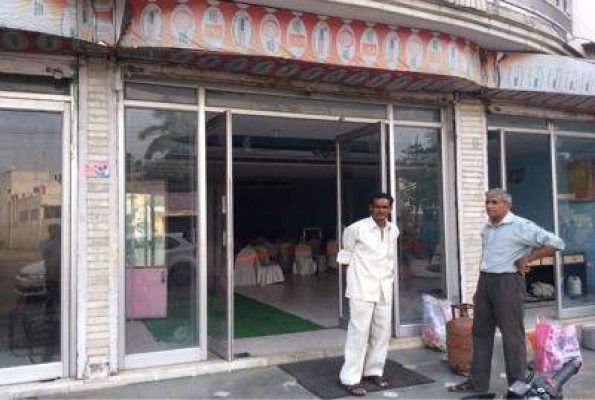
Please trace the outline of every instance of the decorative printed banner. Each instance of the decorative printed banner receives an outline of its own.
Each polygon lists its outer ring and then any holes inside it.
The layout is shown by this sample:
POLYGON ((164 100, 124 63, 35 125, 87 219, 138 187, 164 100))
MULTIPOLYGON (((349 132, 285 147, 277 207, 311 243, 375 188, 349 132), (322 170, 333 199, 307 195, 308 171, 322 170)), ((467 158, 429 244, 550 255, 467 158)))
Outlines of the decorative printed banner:
POLYGON ((115 44, 115 29, 113 21, 114 0, 9 0, 0 2, 0 27, 4 29, 0 38, 0 50, 15 51, 27 51, 47 53, 57 52, 61 49, 60 38, 76 39, 96 43, 102 42, 109 46, 115 44), (51 39, 38 39, 43 43, 36 43, 36 38, 30 35, 25 34, 25 32, 35 32, 55 36, 51 39))
POLYGON ((490 65, 496 65, 495 69, 490 71, 488 86, 493 88, 533 92, 550 92, 560 94, 595 96, 595 64, 587 61, 564 56, 521 53, 495 53, 490 56, 491 60, 490 65))
MULTIPOLYGON (((274 73, 282 77, 299 76, 307 80, 321 74, 312 69, 304 70, 301 63, 314 63, 341 68, 328 80, 341 81, 343 70, 354 68, 378 69, 389 73, 394 71, 462 78, 481 85, 483 78, 478 46, 470 41, 441 33, 348 20, 320 15, 217 0, 129 0, 131 20, 119 43, 122 47, 171 49, 172 61, 197 62, 201 68, 212 68, 209 63, 220 63, 224 55, 266 56, 270 58, 255 66, 245 58, 235 58, 231 65, 225 65, 228 70, 265 75, 274 73), (213 57, 193 56, 181 50, 196 50, 210 53, 213 57), (284 61, 282 67, 274 68, 280 64, 275 59, 284 61)), ((361 71, 349 84, 356 85, 358 80, 365 81, 372 73, 361 71)), ((390 80, 389 75, 379 79, 390 80)))

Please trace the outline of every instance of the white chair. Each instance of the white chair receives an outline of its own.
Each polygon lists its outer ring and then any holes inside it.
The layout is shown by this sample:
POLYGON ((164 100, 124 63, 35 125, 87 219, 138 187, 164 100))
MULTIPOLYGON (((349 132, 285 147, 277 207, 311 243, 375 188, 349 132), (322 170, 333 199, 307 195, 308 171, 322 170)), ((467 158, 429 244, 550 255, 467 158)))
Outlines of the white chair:
POLYGON ((257 246, 256 249, 257 254, 256 277, 257 284, 261 286, 284 282, 284 275, 280 266, 272 261, 266 249, 262 246, 257 246))
POLYGON ((329 268, 337 270, 336 269, 338 268, 337 255, 339 251, 339 247, 337 241, 335 240, 329 240, 327 243, 326 248, 327 264, 329 268))
POLYGON ((317 271, 317 266, 312 256, 312 250, 310 246, 304 243, 300 243, 295 247, 294 254, 294 259, 293 272, 295 275, 306 276, 314 275, 317 271))
POLYGON ((249 245, 241 250, 236 257, 234 272, 234 278, 235 286, 249 286, 257 284, 257 277, 258 255, 256 250, 253 246, 249 245))
POLYGON ((292 265, 292 258, 293 248, 292 244, 288 241, 284 241, 279 244, 279 257, 278 255, 279 262, 280 266, 281 264, 282 269, 287 270, 291 269, 292 265))

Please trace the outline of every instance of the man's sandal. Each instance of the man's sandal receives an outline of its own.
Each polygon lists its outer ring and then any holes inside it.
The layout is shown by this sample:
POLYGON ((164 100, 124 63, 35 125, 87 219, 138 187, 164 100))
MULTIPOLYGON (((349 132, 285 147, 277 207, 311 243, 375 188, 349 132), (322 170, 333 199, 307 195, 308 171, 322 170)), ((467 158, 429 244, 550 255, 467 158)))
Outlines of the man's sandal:
POLYGON ((342 385, 349 395, 357 397, 362 397, 366 395, 367 393, 366 389, 365 389, 361 383, 356 383, 358 384, 350 385, 342 385))
POLYGON ((478 391, 473 384, 473 383, 468 380, 467 380, 455 385, 453 385, 448 387, 448 391, 451 392, 478 392, 478 391))
POLYGON ((375 385, 381 388, 388 388, 390 385, 390 381, 386 378, 383 376, 366 376, 365 379, 369 381, 375 385))

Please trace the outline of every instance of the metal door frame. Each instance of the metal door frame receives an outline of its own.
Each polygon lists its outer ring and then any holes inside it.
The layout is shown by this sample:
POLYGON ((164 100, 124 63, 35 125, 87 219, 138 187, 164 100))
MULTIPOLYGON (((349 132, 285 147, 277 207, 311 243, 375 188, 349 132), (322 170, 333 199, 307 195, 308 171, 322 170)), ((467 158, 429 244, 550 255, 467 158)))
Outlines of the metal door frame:
MULTIPOLYGON (((225 179, 225 192, 223 196, 215 199, 214 206, 219 206, 225 215, 225 225, 223 231, 224 235, 225 261, 226 286, 225 291, 227 309, 225 315, 227 322, 227 327, 226 338, 224 342, 225 346, 223 350, 219 349, 224 359, 228 361, 233 361, 234 357, 234 345, 235 337, 234 314, 234 237, 233 188, 234 183, 233 174, 233 144, 232 140, 233 128, 232 130, 233 116, 231 110, 227 109, 221 111, 209 111, 217 114, 225 119, 225 138, 224 161, 226 170, 225 179)), ((205 143, 204 150, 206 155, 206 111, 203 110, 204 114, 201 135, 205 143)), ((208 330, 205 325, 207 340, 207 346, 212 349, 218 345, 209 343, 208 330)), ((205 188, 204 197, 208 197, 208 186, 205 181, 205 188)), ((208 265, 206 251, 204 256, 206 268, 208 265)), ((205 227, 204 238, 208 235, 205 223, 205 227)), ((205 292, 205 307, 206 305, 207 297, 205 292)), ((205 169, 207 166, 207 162, 205 157, 205 169)), ((205 214, 205 219, 210 217, 205 214)), ((206 207, 207 201, 204 201, 206 207)))
MULTIPOLYGON (((590 133, 573 131, 556 131, 553 122, 549 123, 552 138, 550 142, 551 144, 552 181, 554 198, 553 202, 554 206, 555 232, 559 236, 559 221, 558 192, 558 174, 557 151, 558 138, 565 138, 584 139, 591 140, 595 145, 595 135, 590 133)), ((564 292, 563 283, 563 261, 559 251, 557 252, 555 269, 556 279, 556 298, 557 315, 559 319, 584 317, 592 315, 595 311, 595 304, 591 303, 583 306, 571 307, 563 308, 563 301, 564 292)))
POLYGON ((73 175, 76 176, 77 157, 76 144, 76 135, 73 134, 71 116, 71 100, 70 96, 20 93, 0 91, 0 110, 7 110, 62 113, 62 157, 61 166, 62 172, 61 207, 61 247, 61 260, 60 339, 60 361, 35 365, 28 365, 0 368, 0 384, 12 384, 40 380, 54 379, 73 375, 76 358, 76 331, 75 308, 72 300, 76 275, 74 265, 76 258, 75 242, 72 238, 71 232, 76 232, 72 206, 76 204, 77 185, 73 186, 73 175))
POLYGON ((195 309, 199 311, 195 329, 198 335, 198 345, 179 349, 130 354, 126 354, 126 318, 120 318, 118 333, 118 363, 125 369, 132 369, 200 361, 207 359, 207 340, 206 269, 206 255, 207 251, 206 230, 206 219, 207 213, 205 201, 206 185, 206 154, 204 132, 204 91, 197 88, 197 104, 182 104, 140 100, 129 100, 124 98, 124 89, 118 92, 118 149, 119 199, 119 262, 120 266, 119 283, 119 315, 125 316, 125 295, 126 291, 125 270, 126 266, 125 251, 125 233, 126 175, 125 165, 126 155, 125 143, 126 139, 125 114, 126 108, 137 108, 163 110, 195 112, 198 123, 196 134, 197 152, 197 162, 195 166, 197 172, 197 230, 199 234, 195 256, 197 263, 197 270, 195 286, 198 292, 195 296, 195 309))
MULTIPOLYGON (((380 168, 380 175, 381 191, 387 192, 387 178, 388 174, 387 167, 387 121, 379 121, 375 123, 371 121, 368 125, 358 129, 354 132, 350 132, 340 135, 335 138, 336 171, 336 200, 337 242, 342 248, 342 234, 344 229, 342 216, 343 206, 342 199, 343 189, 341 179, 343 167, 342 158, 342 145, 349 141, 363 137, 380 134, 380 160, 379 164, 380 168), (374 132, 357 132, 371 128, 376 125, 379 130, 374 132)), ((339 265, 339 289, 338 293, 339 303, 339 322, 343 317, 343 282, 345 278, 342 267, 339 265)), ((361 207, 366 207, 366 204, 362 204, 361 207)))
MULTIPOLYGON (((388 154, 390 193, 395 199, 392 210, 393 222, 398 225, 398 218, 397 205, 400 200, 397 193, 396 168, 396 147, 399 127, 426 128, 439 130, 440 138, 441 175, 442 189, 441 197, 443 212, 442 218, 444 241, 444 255, 445 263, 446 299, 457 300, 459 284, 458 275, 458 256, 456 250, 456 243, 459 239, 456 225, 455 188, 454 178, 455 150, 452 110, 434 105, 414 105, 397 103, 390 106, 389 111, 388 154), (402 106, 426 109, 436 109, 440 111, 440 122, 420 122, 408 120, 398 120, 395 110, 402 106)), ((399 268, 399 246, 396 251, 395 266, 394 297, 394 333, 396 337, 411 337, 420 335, 421 323, 416 324, 401 324, 401 312, 399 278, 401 272, 399 268)))

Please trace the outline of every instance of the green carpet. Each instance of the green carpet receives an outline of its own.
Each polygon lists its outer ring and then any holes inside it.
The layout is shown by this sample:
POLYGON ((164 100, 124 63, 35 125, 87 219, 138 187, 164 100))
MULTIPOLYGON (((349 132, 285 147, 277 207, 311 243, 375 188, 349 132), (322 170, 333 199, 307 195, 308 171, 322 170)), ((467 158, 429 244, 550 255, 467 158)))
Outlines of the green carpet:
POLYGON ((323 329, 323 327, 310 321, 284 311, 264 303, 236 293, 234 301, 234 312, 235 338, 243 338, 310 331, 323 329))
MULTIPOLYGON (((236 293, 234 297, 234 316, 235 338, 244 338, 310 331, 324 329, 322 326, 243 295, 236 293)), ((191 331, 190 313, 188 309, 189 301, 173 301, 168 301, 168 317, 160 319, 145 319, 143 322, 157 342, 168 342, 185 343, 190 337, 191 331)), ((221 322, 224 315, 215 309, 213 301, 209 301, 208 314, 208 330, 210 335, 215 335, 222 330, 221 322)))

